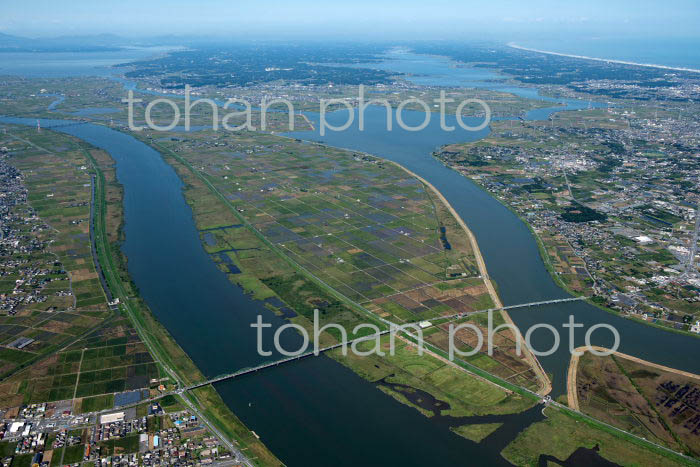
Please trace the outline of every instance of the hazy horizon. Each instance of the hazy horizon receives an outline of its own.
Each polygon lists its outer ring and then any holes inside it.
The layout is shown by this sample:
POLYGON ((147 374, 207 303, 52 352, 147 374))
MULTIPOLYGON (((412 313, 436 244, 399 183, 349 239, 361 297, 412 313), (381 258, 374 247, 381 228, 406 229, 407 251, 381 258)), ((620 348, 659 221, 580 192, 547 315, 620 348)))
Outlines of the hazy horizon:
POLYGON ((584 4, 547 0, 524 2, 509 0, 486 2, 439 0, 427 4, 413 0, 376 2, 365 0, 332 5, 309 0, 300 0, 294 3, 273 0, 262 6, 254 2, 244 1, 236 3, 214 0, 193 3, 180 0, 143 2, 134 0, 97 3, 85 0, 74 0, 69 3, 43 0, 29 0, 19 3, 3 5, 0 9, 0 33, 36 38, 70 35, 114 34, 130 38, 143 38, 165 35, 242 39, 324 38, 377 40, 426 39, 467 39, 516 40, 549 38, 579 35, 589 38, 604 37, 700 37, 697 26, 700 15, 700 4, 692 0, 670 0, 660 9, 657 2, 624 0, 615 2, 592 0, 584 4))

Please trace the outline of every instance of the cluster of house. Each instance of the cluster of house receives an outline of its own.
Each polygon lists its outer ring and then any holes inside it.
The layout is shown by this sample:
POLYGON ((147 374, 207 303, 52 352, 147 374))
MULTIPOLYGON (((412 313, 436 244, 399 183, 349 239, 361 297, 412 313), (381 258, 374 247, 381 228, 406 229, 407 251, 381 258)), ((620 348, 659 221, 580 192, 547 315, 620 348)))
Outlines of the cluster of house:
MULTIPOLYGON (((526 146, 496 145, 470 147, 468 153, 444 151, 436 155, 458 167, 525 217, 537 232, 547 232, 566 241, 560 256, 570 262, 571 271, 577 273, 582 281, 594 283, 595 292, 610 299, 623 293, 631 300, 613 300, 613 305, 630 312, 646 309, 657 310, 671 326, 699 332, 695 318, 678 313, 670 302, 664 301, 662 293, 650 294, 648 289, 661 290, 668 296, 678 297, 676 290, 688 291, 677 298, 697 304, 697 292, 700 288, 700 274, 695 267, 690 267, 694 220, 699 199, 686 189, 700 176, 700 163, 691 155, 699 124, 670 119, 655 121, 641 118, 633 127, 615 130, 582 127, 558 128, 551 130, 566 136, 581 136, 591 143, 615 148, 614 162, 604 168, 599 154, 581 144, 530 150, 526 146), (607 215, 607 221, 570 221, 559 213, 573 202, 581 203, 597 212, 607 215), (586 174, 594 168, 605 173, 606 189, 586 189, 585 182, 574 183, 576 173, 586 174), (655 150, 664 152, 665 157, 649 157, 644 141, 658 142, 663 140, 678 142, 655 150), (584 201, 576 199, 586 193, 584 201), (495 172, 491 162, 497 162, 495 172)), ((545 135, 518 130, 505 130, 503 134, 527 141, 544 142, 545 135)), ((611 109, 611 120, 637 117, 629 114, 620 115, 621 110, 611 109)))
MULTIPOLYGON (((51 276, 55 273, 62 273, 60 264, 50 260, 33 261, 31 256, 40 257, 48 245, 40 240, 36 234, 49 228, 34 212, 27 203, 28 193, 21 173, 8 162, 8 151, 4 146, 0 150, 0 257, 2 261, 0 268, 0 279, 4 284, 0 290, 0 313, 13 315, 23 306, 33 303, 41 303, 46 301, 47 297, 41 293, 41 289, 52 280, 51 276)), ((69 290, 58 293, 70 294, 69 290)))
POLYGON ((131 407, 108 413, 93 413, 74 415, 68 409, 70 400, 65 403, 35 404, 10 410, 1 415, 4 421, 0 423, 0 440, 16 443, 13 455, 1 460, 0 464, 10 466, 16 456, 32 457, 32 465, 47 466, 56 463, 54 457, 65 448, 79 446, 83 448, 81 462, 89 462, 96 466, 192 466, 231 462, 232 456, 208 431, 195 416, 185 410, 167 415, 158 403, 152 403, 147 407, 147 416, 137 416, 137 408, 131 407), (106 447, 111 443, 115 443, 113 448, 106 447))

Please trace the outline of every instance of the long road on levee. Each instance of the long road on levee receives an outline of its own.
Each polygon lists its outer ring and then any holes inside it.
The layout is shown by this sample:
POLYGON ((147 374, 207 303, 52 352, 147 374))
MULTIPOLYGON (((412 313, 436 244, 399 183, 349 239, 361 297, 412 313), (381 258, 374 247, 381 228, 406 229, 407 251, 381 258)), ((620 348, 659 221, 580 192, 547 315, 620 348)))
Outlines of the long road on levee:
MULTIPOLYGON (((297 355, 249 368, 239 370, 233 373, 223 374, 201 382, 190 385, 180 389, 176 392, 180 393, 223 381, 232 379, 288 363, 319 355, 325 352, 365 341, 373 340, 380 336, 394 332, 400 331, 402 327, 406 327, 410 326, 414 331, 419 322, 394 324, 392 328, 369 335, 310 351, 297 355)), ((451 320, 464 318, 477 314, 513 309, 534 307, 553 304, 579 301, 587 299, 589 297, 582 296, 558 299, 554 299, 480 310, 436 317, 441 325, 451 320)))

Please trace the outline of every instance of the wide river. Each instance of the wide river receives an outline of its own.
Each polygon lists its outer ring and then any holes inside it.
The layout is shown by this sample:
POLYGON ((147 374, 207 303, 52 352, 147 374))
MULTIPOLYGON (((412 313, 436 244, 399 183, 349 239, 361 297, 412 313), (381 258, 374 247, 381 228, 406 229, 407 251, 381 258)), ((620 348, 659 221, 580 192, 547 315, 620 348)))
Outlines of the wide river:
MULTIPOLYGON (((107 151, 117 163, 117 178, 124 188, 125 238, 123 249, 128 258, 128 270, 150 308, 202 371, 209 377, 262 363, 256 352, 255 331, 249 327, 259 313, 276 327, 285 322, 229 281, 203 249, 190 209, 182 194, 183 184, 171 166, 165 163, 158 152, 130 136, 101 125, 81 124, 55 128, 107 151)), ((483 465, 509 465, 500 455, 504 442, 474 443, 454 434, 446 424, 434 422, 410 407, 400 403, 334 360, 322 355, 217 384, 216 388, 230 408, 288 465, 300 466, 357 465, 463 465, 467 460, 483 465)), ((511 416, 506 421, 510 437, 542 416, 536 407, 529 411, 511 416)), ((298 348, 300 337, 285 332, 283 346, 290 349, 298 348)), ((0 118, 0 122, 35 125, 36 119, 0 118)), ((42 129, 68 121, 41 119, 42 129)), ((269 339, 263 347, 273 347, 269 339)))
MULTIPOLYGON (((188 205, 184 202, 181 179, 155 150, 127 135, 100 125, 86 124, 57 128, 109 152, 116 162, 118 180, 124 186, 125 238, 123 249, 129 260, 129 271, 151 310, 208 377, 259 363, 251 323, 259 312, 277 327, 284 322, 228 281, 203 249, 188 205)), ((281 366, 218 385, 217 389, 234 412, 288 465, 318 466, 337 465, 504 465, 499 442, 475 444, 452 433, 446 425, 433 421, 388 396, 332 359, 323 356, 281 366)), ((342 133, 328 133, 322 138, 311 132, 292 135, 368 152, 399 162, 436 185, 474 232, 504 303, 509 304, 566 296, 554 283, 544 267, 535 242, 527 227, 512 213, 484 191, 431 157, 431 152, 442 144, 481 138, 489 131, 443 133, 434 120, 426 130, 414 133, 382 130, 383 109, 369 109, 364 133, 353 127, 342 133)), ((540 321, 559 327, 569 313, 588 327, 598 323, 612 323, 622 335, 621 351, 687 371, 699 372, 700 340, 658 330, 615 316, 583 303, 512 313, 516 323, 524 329, 540 321)), ((442 85, 474 78, 458 74, 466 72, 439 58, 406 56, 393 59, 394 66, 411 66, 423 71, 419 79, 429 80, 431 71, 442 85)), ((554 375, 555 395, 563 392, 568 355, 565 349, 541 360, 546 370, 554 375)), ((535 410, 512 416, 506 425, 525 427, 542 416, 535 410)), ((549 334, 534 333, 535 348, 548 349, 549 334)), ((35 119, 1 118, 1 122, 34 125, 35 119)), ((594 334, 594 343, 608 345, 605 331, 594 334)), ((64 121, 42 119, 42 127, 46 128, 64 121)), ((299 340, 295 335, 284 334, 290 347, 299 340)), ((404 119, 410 123, 422 118, 412 112, 404 119)), ((328 117, 342 123, 342 111, 328 117)), ((553 109, 529 117, 546 117, 553 109)), ((569 108, 583 107, 581 102, 571 102, 569 108)), ((581 344, 582 334, 579 330, 576 343, 581 344)))
MULTIPOLYGON (((431 155, 440 145, 481 139, 488 134, 488 129, 472 132, 462 130, 450 132, 442 131, 436 115, 424 130, 415 132, 403 130, 395 122, 391 131, 386 131, 386 110, 382 107, 368 107, 365 112, 364 131, 358 130, 358 116, 346 131, 327 131, 323 137, 319 133, 319 115, 315 113, 306 114, 315 125, 316 131, 286 133, 290 136, 323 142, 327 144, 371 153, 397 162, 429 181, 441 192, 475 234, 490 276, 494 280, 503 303, 508 305, 568 297, 567 293, 556 284, 545 267, 534 237, 526 225, 512 212, 497 200, 470 180, 444 165, 431 155)), ((612 325, 620 335, 619 351, 653 362, 700 374, 700 339, 662 330, 609 313, 585 302, 573 302, 511 311, 511 316, 522 332, 537 324, 546 323, 560 330, 560 349, 549 356, 538 357, 546 372, 551 375, 554 396, 566 393, 566 372, 570 358, 569 330, 562 327, 571 314, 583 328, 576 329, 572 346, 584 345, 585 331, 598 324, 612 325)), ((548 118, 553 112, 564 110, 574 111, 604 104, 573 99, 555 99, 539 96, 535 89, 517 87, 503 83, 503 76, 487 70, 462 68, 446 58, 395 52, 388 55, 386 61, 372 66, 410 74, 409 80, 427 86, 464 86, 511 92, 522 97, 559 103, 565 105, 529 111, 526 120, 540 120, 548 118)), ((544 328, 532 332, 533 347, 540 352, 547 352, 555 342, 552 333, 544 328)), ((613 342, 611 331, 597 328, 591 335, 591 344, 609 347, 613 342)), ((348 120, 348 111, 340 110, 327 115, 326 119, 331 125, 341 126, 348 120)), ((424 118, 423 112, 405 112, 404 119, 408 125, 419 126, 424 118)), ((456 125, 454 117, 447 120, 448 125, 456 125)), ((475 126, 479 123, 471 119, 469 124, 475 126)))

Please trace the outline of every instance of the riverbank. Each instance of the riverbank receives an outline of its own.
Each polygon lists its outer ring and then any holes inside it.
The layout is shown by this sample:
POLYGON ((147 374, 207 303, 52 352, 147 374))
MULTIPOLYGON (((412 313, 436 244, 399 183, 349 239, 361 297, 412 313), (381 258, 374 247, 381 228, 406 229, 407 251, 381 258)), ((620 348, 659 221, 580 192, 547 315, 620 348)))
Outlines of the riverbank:
POLYGON ((578 347, 571 363, 568 395, 570 405, 573 409, 623 430, 634 433, 638 436, 697 459, 700 455, 700 443, 697 436, 698 424, 700 417, 695 401, 700 390, 700 375, 674 369, 619 352, 598 356, 592 352, 610 352, 605 347, 578 347))
POLYGON ((578 366, 581 349, 585 349, 585 347, 578 347, 572 354, 567 374, 567 405, 575 411, 580 411, 577 394, 577 378, 578 366))
MULTIPOLYGON (((488 274, 487 268, 475 237, 461 217, 443 195, 428 181, 398 163, 387 160, 387 162, 392 163, 423 183, 423 184, 431 189, 445 206, 461 227, 468 237, 479 268, 480 274, 495 306, 499 308, 504 307, 495 289, 492 281, 488 274)), ((534 371, 536 372, 540 386, 537 393, 543 396, 551 392, 552 387, 551 382, 537 359, 532 353, 528 347, 523 346, 526 357, 534 371)), ((516 339, 523 339, 520 329, 516 326, 509 315, 506 310, 501 310, 501 314, 517 335, 516 339)))
MULTIPOLYGON (((159 364, 163 372, 171 377, 176 385, 180 387, 186 384, 203 380, 204 376, 164 327, 157 321, 139 295, 130 280, 126 268, 127 259, 115 241, 108 238, 107 221, 107 203, 105 189, 106 183, 103 166, 86 151, 83 152, 96 174, 95 199, 96 203, 94 229, 95 242, 98 260, 102 264, 108 286, 121 302, 120 308, 126 313, 153 357, 159 364)), ((217 393, 211 388, 203 388, 188 401, 180 399, 196 413, 205 425, 223 441, 231 451, 240 453, 240 448, 249 449, 261 463, 248 461, 247 457, 241 457, 246 464, 257 465, 277 465, 281 464, 223 403, 217 393)), ((117 203, 122 208, 118 210, 119 219, 123 219, 123 189, 119 199, 111 199, 112 204, 117 203)), ((118 221, 120 231, 123 220, 118 221)), ((117 183, 116 178, 112 177, 112 183, 117 183)), ((114 160, 110 158, 111 165, 114 160)))
MULTIPOLYGON (((104 187, 105 181, 102 167, 85 151, 86 157, 97 174, 96 199, 98 207, 95 225, 95 234, 98 256, 109 273, 110 288, 121 301, 122 309, 127 313, 139 334, 153 356, 165 373, 170 375, 178 387, 204 379, 200 371, 168 332, 156 319, 130 283, 125 287, 123 278, 128 276, 128 272, 124 267, 127 259, 117 244, 110 243, 107 234, 105 214, 107 209, 104 187), (119 256, 118 264, 122 265, 120 272, 114 260, 115 255, 119 256), (128 294, 126 287, 131 288, 128 294)), ((281 465, 280 461, 261 443, 225 405, 213 388, 203 388, 196 394, 192 394, 189 401, 182 399, 200 418, 205 425, 222 439, 233 452, 241 452, 233 443, 237 444, 253 453, 257 459, 256 465, 281 465)), ((250 461, 245 457, 241 458, 247 465, 250 461)), ((122 205, 123 197, 118 203, 122 205)))
MULTIPOLYGON (((610 350, 596 345, 589 348, 584 346, 576 348, 572 354, 571 362, 569 366, 567 381, 567 398, 569 407, 575 410, 580 411, 579 403, 576 389, 578 365, 579 360, 583 353, 588 352, 592 349, 599 352, 607 352, 610 350)), ((653 368, 685 377, 698 380, 700 383, 700 375, 672 368, 651 362, 626 354, 615 351, 612 355, 653 368)))

